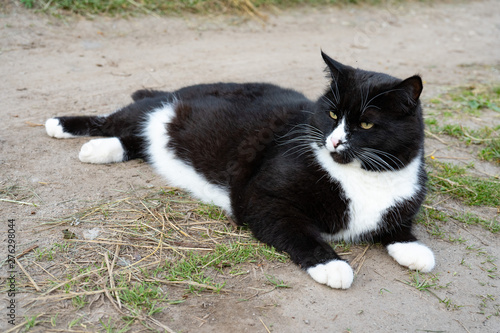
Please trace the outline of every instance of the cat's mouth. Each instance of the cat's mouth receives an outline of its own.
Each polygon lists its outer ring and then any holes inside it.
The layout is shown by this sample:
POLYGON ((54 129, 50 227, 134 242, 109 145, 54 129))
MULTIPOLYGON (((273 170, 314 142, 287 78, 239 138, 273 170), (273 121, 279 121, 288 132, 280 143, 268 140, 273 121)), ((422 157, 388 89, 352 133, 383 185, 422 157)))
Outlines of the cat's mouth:
POLYGON ((353 159, 352 156, 345 151, 336 151, 334 152, 330 152, 330 154, 333 160, 338 163, 341 164, 346 164, 352 162, 353 159))

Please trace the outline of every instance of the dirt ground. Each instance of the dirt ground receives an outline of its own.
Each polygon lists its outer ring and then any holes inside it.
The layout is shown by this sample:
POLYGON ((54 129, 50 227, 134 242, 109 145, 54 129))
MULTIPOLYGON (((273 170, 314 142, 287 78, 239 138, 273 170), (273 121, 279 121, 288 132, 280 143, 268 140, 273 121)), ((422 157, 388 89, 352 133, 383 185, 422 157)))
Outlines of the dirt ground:
MULTIPOLYGON (((190 84, 218 81, 265 81, 297 89, 312 98, 318 97, 326 85, 320 48, 339 61, 361 68, 385 72, 403 78, 419 72, 425 81, 423 100, 428 100, 451 87, 476 82, 500 82, 500 6, 497 0, 433 4, 415 4, 296 10, 271 14, 267 23, 228 17, 140 18, 57 19, 17 8, 0 15, 0 171, 1 187, 14 186, 30 191, 27 201, 36 203, 37 207, 4 201, 0 202, 1 234, 1 258, 7 257, 7 220, 15 218, 18 253, 36 244, 41 248, 62 240, 61 228, 40 228, 40 223, 74 213, 97 202, 116 199, 132 188, 146 192, 166 185, 146 164, 135 161, 113 165, 90 165, 80 163, 77 156, 80 147, 87 139, 58 140, 48 137, 41 126, 48 117, 62 115, 106 114, 129 102, 131 93, 140 88, 171 90, 190 84)), ((292 287, 272 290, 264 284, 249 301, 242 302, 237 295, 204 293, 169 308, 154 317, 177 332, 387 332, 500 332, 500 282, 498 276, 489 277, 486 269, 500 254, 500 237, 478 227, 463 228, 454 223, 441 226, 451 237, 462 237, 463 242, 451 242, 429 235, 421 224, 416 227, 419 238, 435 252, 437 264, 433 273, 440 288, 424 293, 405 283, 410 277, 408 270, 398 265, 377 245, 370 247, 350 289, 341 291, 317 284, 293 264, 266 264, 253 271, 248 278, 262 284, 264 273, 271 274, 292 287)), ((96 331, 100 318, 119 318, 111 307, 75 310, 71 307, 57 310, 63 314, 56 325, 35 326, 31 332, 96 331), (86 316, 81 325, 68 328, 70 313, 86 316)), ((38 293, 28 291, 17 295, 16 324, 23 322, 24 316, 53 311, 41 303, 23 306, 38 293)), ((5 310, 9 300, 6 290, 7 267, 4 263, 1 272, 2 283, 0 331, 10 330, 5 310)), ((428 137, 426 150, 442 157, 457 152, 438 140, 428 137)), ((500 172, 499 166, 477 161, 477 167, 497 176, 500 172)), ((498 218, 498 210, 484 207, 482 214, 492 219, 498 218)), ((248 280, 234 281, 230 288, 245 290, 248 280)))

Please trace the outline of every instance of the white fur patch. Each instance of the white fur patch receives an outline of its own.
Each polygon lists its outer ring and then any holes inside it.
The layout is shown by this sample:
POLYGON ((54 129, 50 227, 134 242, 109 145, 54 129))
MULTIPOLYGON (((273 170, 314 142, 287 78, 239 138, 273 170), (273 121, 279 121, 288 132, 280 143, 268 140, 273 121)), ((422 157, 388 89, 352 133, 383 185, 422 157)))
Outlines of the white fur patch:
POLYGON ((231 207, 229 195, 226 189, 208 182, 203 175, 197 173, 193 167, 177 157, 173 151, 168 149, 169 136, 167 132, 167 124, 175 117, 175 104, 167 104, 162 107, 155 110, 149 114, 144 129, 143 134, 148 142, 148 155, 153 166, 159 174, 166 178, 170 185, 182 188, 189 191, 197 198, 207 203, 212 203, 231 213, 231 207))
POLYGON ((86 163, 103 164, 107 163, 122 162, 124 158, 124 154, 125 152, 119 139, 115 137, 111 138, 107 138, 95 139, 91 140, 83 145, 80 151, 79 156, 80 161, 86 163))
POLYGON ((51 118, 46 121, 45 126, 46 131, 49 136, 56 138, 72 138, 76 137, 76 136, 66 132, 64 132, 63 128, 60 124, 60 123, 59 119, 55 118, 51 118))
POLYGON ((362 234, 376 230, 384 213, 391 207, 404 200, 412 197, 420 188, 418 176, 421 163, 420 156, 416 157, 411 163, 404 168, 396 171, 376 172, 363 170, 359 161, 355 160, 347 164, 340 164, 335 162, 327 149, 317 147, 314 143, 312 146, 319 164, 329 173, 331 179, 339 182, 345 194, 346 198, 350 200, 349 209, 350 220, 347 228, 334 235, 324 234, 325 238, 332 240, 339 240, 356 241, 362 234))
POLYGON ((325 284, 333 288, 342 289, 347 289, 351 286, 354 277, 353 270, 347 262, 340 260, 333 260, 324 264, 319 264, 307 269, 307 273, 318 283, 325 284))
POLYGON ((426 246, 417 242, 409 242, 405 243, 399 242, 387 246, 388 254, 395 259, 400 265, 405 266, 413 270, 418 270, 422 272, 430 272, 434 268, 435 264, 435 260, 433 252, 426 246))
POLYGON ((329 151, 334 152, 338 152, 342 151, 346 149, 347 140, 346 125, 345 118, 342 118, 341 122, 328 137, 326 140, 326 147, 329 151), (339 142, 343 142, 336 147, 334 146, 339 143, 339 142))

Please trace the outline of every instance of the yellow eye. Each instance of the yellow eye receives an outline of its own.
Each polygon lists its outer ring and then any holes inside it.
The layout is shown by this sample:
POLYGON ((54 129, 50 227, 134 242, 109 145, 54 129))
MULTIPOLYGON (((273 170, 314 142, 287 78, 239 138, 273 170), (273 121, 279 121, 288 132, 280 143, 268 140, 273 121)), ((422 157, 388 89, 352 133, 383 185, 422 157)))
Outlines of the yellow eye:
POLYGON ((338 118, 336 114, 332 111, 331 110, 329 114, 331 118, 337 120, 338 118))
POLYGON ((361 128, 365 129, 369 129, 373 127, 374 125, 373 123, 363 122, 360 123, 361 128))

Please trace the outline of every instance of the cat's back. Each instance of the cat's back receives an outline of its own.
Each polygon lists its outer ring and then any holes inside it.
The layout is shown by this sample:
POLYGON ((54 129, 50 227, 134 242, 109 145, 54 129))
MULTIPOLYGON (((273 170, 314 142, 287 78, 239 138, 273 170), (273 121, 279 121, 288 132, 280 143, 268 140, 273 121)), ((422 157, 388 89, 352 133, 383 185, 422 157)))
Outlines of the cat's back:
POLYGON ((200 126, 219 126, 213 129, 221 130, 220 126, 226 126, 225 130, 237 129, 239 131, 251 128, 252 130, 256 127, 265 127, 267 123, 277 118, 282 118, 285 112, 289 116, 311 106, 312 102, 299 92, 267 83, 216 83, 195 85, 178 90, 174 94, 179 102, 177 108, 177 121, 196 124, 200 126))
POLYGON ((236 149, 243 149, 247 144, 256 140, 261 144, 267 143, 267 137, 275 135, 284 130, 287 123, 301 115, 305 109, 312 107, 312 102, 303 95, 293 90, 282 88, 271 84, 259 83, 236 84, 232 83, 217 83, 192 86, 180 90, 174 93, 178 102, 176 104, 176 115, 168 126, 169 135, 177 144, 192 150, 229 151, 236 149))

